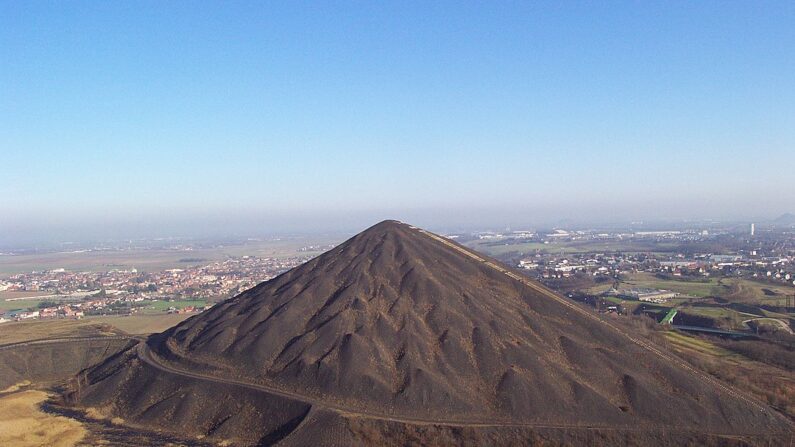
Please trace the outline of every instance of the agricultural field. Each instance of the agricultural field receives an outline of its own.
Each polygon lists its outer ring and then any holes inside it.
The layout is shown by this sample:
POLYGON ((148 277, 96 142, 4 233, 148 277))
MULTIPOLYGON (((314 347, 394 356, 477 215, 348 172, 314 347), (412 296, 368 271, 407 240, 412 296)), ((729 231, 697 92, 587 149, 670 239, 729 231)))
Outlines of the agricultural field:
MULTIPOLYGON (((20 366, 19 356, 7 355, 2 360, 4 385, 0 389, 0 445, 27 446, 121 445, 185 445, 210 446, 199 441, 180 439, 120 425, 123 421, 118 418, 104 418, 101 412, 89 410, 86 417, 76 417, 74 412, 64 410, 52 385, 68 378, 76 372, 97 361, 87 343, 91 343, 104 349, 93 351, 95 355, 103 352, 111 354, 127 345, 125 340, 112 340, 106 347, 102 341, 64 343, 62 347, 70 348, 69 355, 54 355, 60 350, 51 348, 33 349, 20 366), (6 376, 9 371, 19 372, 18 377, 6 376), (68 364, 74 358, 74 364, 63 365, 66 359, 68 364)), ((164 314, 160 315, 139 315, 127 317, 89 317, 79 320, 46 320, 0 324, 0 345, 45 338, 110 336, 124 333, 141 335, 164 330, 189 317, 189 314, 164 314)), ((17 349, 30 349, 22 347, 3 352, 7 354, 17 349)))
MULTIPOLYGON (((557 245, 553 245, 536 242, 504 243, 488 240, 476 240, 466 242, 465 245, 479 252, 492 256, 499 256, 505 254, 515 252, 530 253, 540 250, 549 250, 557 247, 557 245)), ((556 251, 560 251, 559 247, 556 251)))
POLYGON ((21 299, 32 298, 49 295, 51 292, 41 291, 0 291, 0 300, 8 300, 21 299))
POLYGON ((163 314, 154 315, 109 316, 89 317, 83 319, 86 321, 106 325, 124 333, 132 335, 143 335, 161 332, 175 325, 196 314, 163 314))
POLYGON ((103 336, 120 334, 141 335, 161 332, 196 314, 170 314, 162 313, 154 315, 141 314, 128 316, 104 316, 86 317, 80 320, 70 319, 37 320, 33 321, 11 322, 0 324, 0 345, 44 338, 79 337, 103 336))
MULTIPOLYGON (((179 309, 191 306, 198 307, 202 307, 208 304, 208 300, 176 300, 172 301, 158 300, 156 301, 145 301, 145 306, 138 308, 140 313, 149 314, 158 314, 166 312, 171 307, 179 309)), ((70 300, 44 299, 38 299, 32 298, 12 301, 0 300, 0 311, 22 310, 38 308, 39 304, 43 302, 51 302, 68 303, 70 300)))
POLYGON ((18 292, 2 291, 0 294, 0 311, 18 310, 19 309, 24 310, 30 308, 37 308, 39 304, 44 301, 58 301, 60 300, 50 298, 50 292, 37 292, 24 291, 18 292))
POLYGON ((720 347, 712 343, 707 339, 689 335, 679 331, 671 330, 663 333, 666 339, 675 349, 682 350, 689 350, 701 355, 706 355, 724 358, 732 358, 735 360, 740 360, 742 356, 731 352, 720 347))
POLYGON ((86 337, 112 335, 117 334, 121 331, 97 319, 88 318, 79 320, 71 319, 36 320, 32 321, 10 322, 0 324, 0 344, 6 344, 46 338, 77 337, 86 337))
POLYGON ((298 251, 303 247, 336 243, 343 239, 342 235, 325 237, 287 238, 279 240, 251 241, 244 243, 208 248, 180 249, 142 249, 87 251, 83 252, 57 252, 49 253, 0 256, 0 279, 14 274, 62 268, 73 271, 106 271, 114 269, 128 269, 135 268, 141 271, 151 272, 206 264, 231 257, 250 256, 280 258, 296 256, 311 256, 320 254, 320 251, 298 251))
POLYGON ((721 296, 732 302, 736 302, 754 304, 765 304, 775 306, 782 306, 786 305, 787 296, 791 297, 795 291, 795 287, 780 285, 771 285, 747 279, 734 278, 722 281, 730 287, 727 294, 721 296))

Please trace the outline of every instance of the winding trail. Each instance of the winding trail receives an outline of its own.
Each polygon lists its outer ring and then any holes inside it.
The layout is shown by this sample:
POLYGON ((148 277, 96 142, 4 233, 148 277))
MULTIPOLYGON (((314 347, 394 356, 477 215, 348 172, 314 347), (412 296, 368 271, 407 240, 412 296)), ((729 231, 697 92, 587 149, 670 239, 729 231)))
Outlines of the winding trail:
POLYGON ((305 403, 317 409, 329 410, 346 417, 377 420, 415 425, 462 427, 477 428, 510 427, 536 429, 552 429, 631 432, 653 432, 699 434, 731 438, 756 437, 763 435, 779 435, 775 433, 735 433, 711 432, 674 426, 658 425, 643 425, 635 424, 626 426, 614 425, 608 426, 589 424, 559 424, 540 422, 516 422, 501 420, 461 420, 414 418, 379 412, 373 410, 357 411, 348 406, 331 402, 313 397, 280 389, 267 385, 229 378, 200 373, 164 364, 143 341, 136 347, 138 358, 150 366, 163 372, 193 379, 242 387, 271 394, 305 403))
MULTIPOLYGON (((160 360, 149 348, 145 343, 140 343, 137 348, 138 358, 149 365, 161 371, 189 378, 242 387, 275 395, 305 403, 321 409, 330 410, 346 416, 359 418, 383 420, 394 422, 418 425, 439 425, 465 427, 522 427, 560 429, 574 429, 636 431, 649 430, 633 426, 620 427, 614 426, 583 425, 515 422, 503 420, 447 420, 406 417, 369 410, 365 412, 352 409, 349 405, 337 404, 321 399, 281 389, 263 384, 195 372, 169 365, 160 360)), ((665 427, 667 431, 677 427, 665 427)))

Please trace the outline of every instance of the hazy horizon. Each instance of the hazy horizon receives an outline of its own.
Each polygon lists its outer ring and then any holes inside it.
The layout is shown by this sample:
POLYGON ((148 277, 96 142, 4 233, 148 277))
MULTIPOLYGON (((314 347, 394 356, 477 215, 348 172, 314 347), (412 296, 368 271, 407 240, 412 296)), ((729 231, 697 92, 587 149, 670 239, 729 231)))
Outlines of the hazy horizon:
POLYGON ((16 227, 9 225, 0 232, 0 248, 21 248, 52 245, 66 242, 85 243, 166 238, 215 240, 329 234, 341 236, 354 234, 382 220, 395 219, 433 230, 445 232, 510 229, 514 230, 563 228, 574 229, 594 228, 679 229, 691 224, 695 226, 711 222, 735 225, 756 222, 761 228, 786 212, 765 216, 746 217, 716 216, 691 217, 682 215, 656 218, 614 215, 598 218, 572 213, 553 215, 543 218, 514 212, 500 214, 494 210, 475 209, 471 210, 407 210, 395 212, 365 212, 291 215, 285 216, 252 213, 237 215, 218 214, 214 215, 184 215, 170 219, 137 216, 126 219, 62 223, 58 226, 46 222, 39 224, 34 221, 16 227))
POLYGON ((391 217, 429 228, 460 228, 589 223, 698 220, 763 221, 795 210, 795 178, 790 171, 795 140, 795 4, 782 2, 671 4, 662 3, 584 4, 567 3, 499 4, 452 3, 376 5, 328 4, 192 4, 71 2, 62 4, 0 2, 0 154, 4 167, 0 182, 0 246, 45 242, 175 236, 251 236, 284 232, 352 231, 391 217))

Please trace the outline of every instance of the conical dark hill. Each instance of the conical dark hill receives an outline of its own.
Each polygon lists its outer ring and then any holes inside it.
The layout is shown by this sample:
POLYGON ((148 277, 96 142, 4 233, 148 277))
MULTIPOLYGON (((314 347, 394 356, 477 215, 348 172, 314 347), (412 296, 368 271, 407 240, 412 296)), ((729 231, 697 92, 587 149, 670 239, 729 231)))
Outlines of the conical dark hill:
POLYGON ((792 425, 774 411, 699 373, 664 350, 508 269, 449 240, 398 222, 385 220, 321 256, 128 349, 79 374, 64 395, 66 401, 136 425, 236 445, 534 445, 541 442, 566 445, 738 445, 747 442, 760 445, 779 445, 790 441, 792 425))
POLYGON ((630 340, 611 325, 544 294, 500 270, 460 246, 399 222, 385 220, 307 263, 184 322, 148 342, 154 351, 172 364, 203 373, 260 383, 363 413, 372 412, 426 420, 455 421, 509 421, 584 426, 669 426, 711 431, 755 430, 776 425, 773 416, 630 340))

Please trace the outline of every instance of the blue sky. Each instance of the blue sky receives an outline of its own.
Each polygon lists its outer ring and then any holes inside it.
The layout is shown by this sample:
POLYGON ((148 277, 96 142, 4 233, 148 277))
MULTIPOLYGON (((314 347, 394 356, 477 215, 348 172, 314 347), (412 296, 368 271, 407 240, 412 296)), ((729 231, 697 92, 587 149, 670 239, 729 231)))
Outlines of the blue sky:
POLYGON ((359 2, 275 3, 253 2, 0 2, 0 209, 0 233, 12 240, 99 230, 124 237, 124 232, 144 228, 151 233, 251 231, 358 226, 392 216, 423 225, 528 224, 568 219, 745 218, 770 217, 795 209, 795 25, 795 3, 789 2, 359 2))

